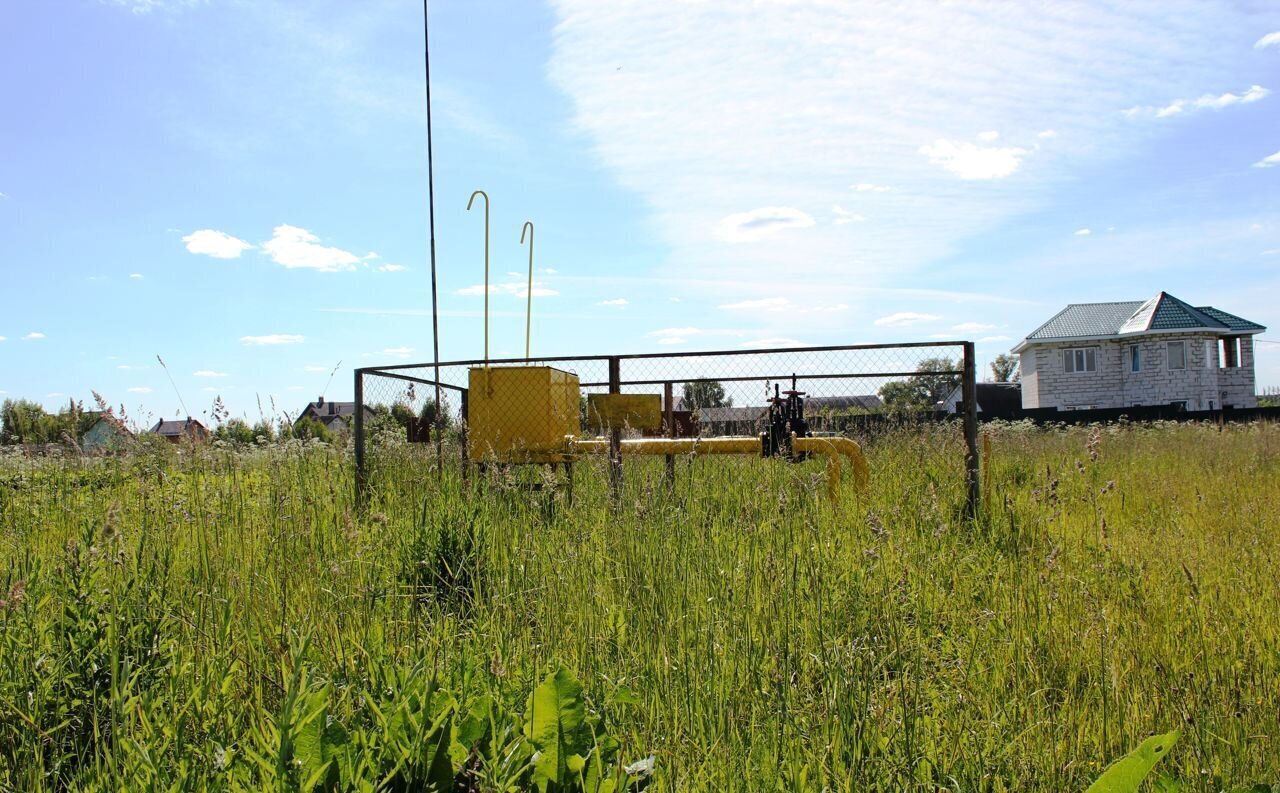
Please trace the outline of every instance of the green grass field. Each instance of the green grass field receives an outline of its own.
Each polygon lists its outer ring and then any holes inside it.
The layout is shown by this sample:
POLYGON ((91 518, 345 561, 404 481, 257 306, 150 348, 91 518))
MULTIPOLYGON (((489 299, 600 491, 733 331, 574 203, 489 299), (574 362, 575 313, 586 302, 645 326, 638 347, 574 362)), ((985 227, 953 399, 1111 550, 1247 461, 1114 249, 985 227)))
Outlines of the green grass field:
POLYGON ((373 501, 364 515, 355 510, 349 453, 321 445, 151 450, 108 461, 0 459, 0 790, 426 789, 427 780, 453 778, 458 790, 522 789, 547 779, 530 769, 571 751, 596 756, 616 789, 695 790, 1073 791, 1086 789, 1106 765, 1154 733, 1183 730, 1159 768, 1198 792, 1280 781, 1280 426, 1130 426, 1056 431, 994 426, 990 505, 977 524, 963 520, 962 445, 955 427, 898 432, 866 443, 873 478, 870 492, 827 502, 820 464, 723 459, 680 460, 674 489, 664 483, 661 462, 628 461, 624 503, 611 509, 601 462, 579 463, 572 507, 558 491, 530 487, 543 474, 527 470, 464 486, 451 471, 438 483, 426 448, 388 447, 375 460, 373 501), (575 731, 547 738, 529 694, 561 666, 565 673, 540 689, 574 715, 574 677, 586 691, 575 731))

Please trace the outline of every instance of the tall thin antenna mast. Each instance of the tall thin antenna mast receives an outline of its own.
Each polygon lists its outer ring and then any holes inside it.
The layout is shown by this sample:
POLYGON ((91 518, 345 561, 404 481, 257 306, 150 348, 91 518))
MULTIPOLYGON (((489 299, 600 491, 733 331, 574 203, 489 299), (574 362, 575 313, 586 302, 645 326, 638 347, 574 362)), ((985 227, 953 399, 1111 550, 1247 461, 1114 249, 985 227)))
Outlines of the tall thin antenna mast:
POLYGON ((181 395, 180 391, 177 386, 163 359, 157 353, 156 357, 163 370, 164 370, 178 398, 186 418, 190 418, 190 414, 181 395))
POLYGON ((325 396, 334 376, 341 366, 342 361, 340 359, 332 371, 321 394, 321 399, 325 396))
POLYGON ((429 37, 429 15, 428 0, 423 0, 424 44, 424 57, 426 92, 427 141, 428 167, 430 262, 432 311, 433 355, 435 390, 435 425, 437 468, 437 476, 442 475, 443 455, 442 445, 443 411, 440 381, 436 257, 436 250, 434 228, 434 202, 431 103, 429 37))

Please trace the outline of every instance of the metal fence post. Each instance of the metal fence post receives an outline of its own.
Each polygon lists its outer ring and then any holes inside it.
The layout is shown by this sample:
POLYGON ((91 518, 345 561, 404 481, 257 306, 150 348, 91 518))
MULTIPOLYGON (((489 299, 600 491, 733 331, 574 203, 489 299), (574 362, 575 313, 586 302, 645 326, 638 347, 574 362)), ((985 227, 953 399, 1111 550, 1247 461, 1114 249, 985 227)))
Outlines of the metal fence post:
POLYGON ((364 414, 365 410, 363 386, 364 370, 357 367, 354 373, 354 397, 356 405, 354 420, 355 494, 355 499, 357 510, 363 510, 366 505, 368 494, 368 480, 366 467, 364 414))
POLYGON ((980 490, 976 393, 976 371, 975 346, 973 342, 963 342, 963 352, 962 396, 964 409, 963 416, 963 429, 966 449, 965 454, 966 481, 967 491, 966 516, 972 519, 978 516, 981 496, 980 490))
MULTIPOLYGON (((621 440, 621 427, 612 427, 610 431, 609 462, 609 477, 611 494, 616 502, 620 504, 622 479, 621 440)), ((621 389, 620 364, 620 358, 616 356, 611 356, 608 361, 608 394, 619 394, 621 389)))
POLYGON ((460 400, 460 414, 461 418, 460 439, 460 457, 461 476, 464 483, 469 482, 469 408, 468 404, 469 390, 462 390, 460 400))
MULTIPOLYGON (((673 390, 673 383, 668 381, 664 383, 664 416, 669 438, 675 438, 677 433, 674 421, 673 390)), ((675 479, 675 456, 669 453, 665 458, 666 474, 669 484, 673 486, 675 479)))

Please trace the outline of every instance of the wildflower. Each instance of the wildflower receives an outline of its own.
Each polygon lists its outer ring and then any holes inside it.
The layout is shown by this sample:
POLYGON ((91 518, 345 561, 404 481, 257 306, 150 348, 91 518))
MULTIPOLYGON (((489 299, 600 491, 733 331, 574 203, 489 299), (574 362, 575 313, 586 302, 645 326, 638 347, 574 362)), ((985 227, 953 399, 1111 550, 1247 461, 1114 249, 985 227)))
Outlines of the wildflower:
POLYGON ((656 755, 651 755, 624 767, 624 772, 630 776, 647 777, 653 775, 656 759, 656 755))

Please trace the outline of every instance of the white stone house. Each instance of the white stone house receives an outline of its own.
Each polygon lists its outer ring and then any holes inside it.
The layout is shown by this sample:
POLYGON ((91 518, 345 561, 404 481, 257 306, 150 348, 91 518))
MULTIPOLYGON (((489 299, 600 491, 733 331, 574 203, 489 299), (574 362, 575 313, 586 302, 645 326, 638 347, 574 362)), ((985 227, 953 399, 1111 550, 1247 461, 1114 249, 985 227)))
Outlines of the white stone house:
POLYGON ((1209 306, 1194 307, 1163 291, 1148 301, 1070 304, 1012 348, 1020 357, 1022 407, 1066 410, 1174 405, 1189 410, 1212 410, 1227 407, 1256 407, 1253 336, 1267 330, 1260 325, 1209 306))

